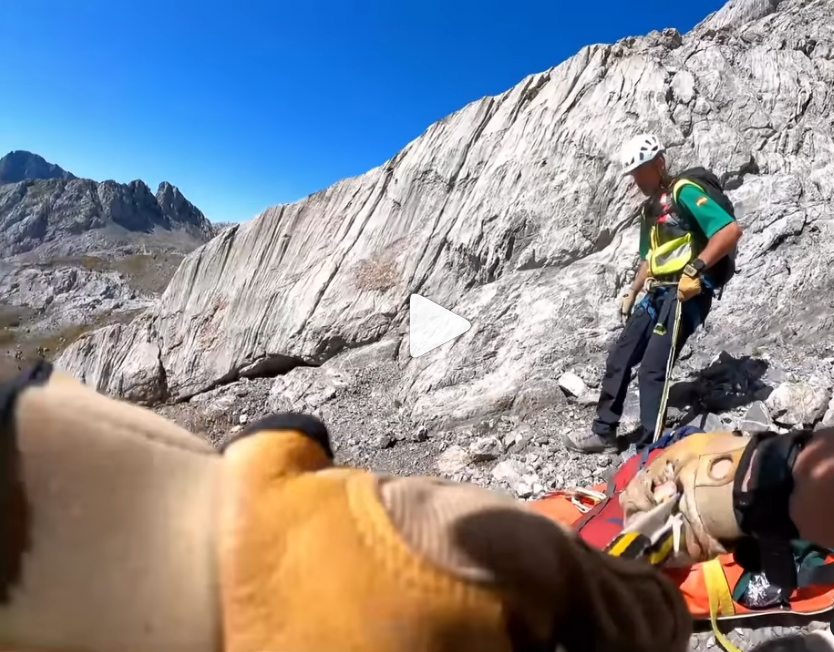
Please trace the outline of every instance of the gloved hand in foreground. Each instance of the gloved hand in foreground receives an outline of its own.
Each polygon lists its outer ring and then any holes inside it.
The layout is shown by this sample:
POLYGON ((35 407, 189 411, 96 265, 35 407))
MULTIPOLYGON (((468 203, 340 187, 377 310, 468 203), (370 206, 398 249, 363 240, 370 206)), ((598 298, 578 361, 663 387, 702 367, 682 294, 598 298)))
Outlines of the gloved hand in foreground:
POLYGON ((648 564, 609 557, 587 546, 571 533, 515 501, 475 487, 426 478, 387 478, 354 469, 334 467, 327 430, 319 421, 302 415, 276 415, 256 423, 219 453, 198 438, 150 411, 102 396, 75 381, 43 369, 6 390, 1 404, 3 448, 0 454, 0 517, 4 534, 0 562, 0 645, 3 649, 105 652, 144 650, 259 652, 263 650, 381 652, 506 652, 568 650, 686 651, 691 621, 679 591, 648 564))
POLYGON ((805 431, 781 435, 761 433, 749 437, 730 432, 700 433, 691 435, 672 445, 637 474, 620 496, 626 524, 671 496, 680 494, 679 511, 683 518, 681 553, 671 560, 672 564, 689 564, 708 560, 720 554, 733 551, 740 564, 753 570, 762 565, 760 542, 783 544, 800 537, 790 515, 790 500, 794 488, 793 469, 796 457, 810 439, 811 433, 805 431))

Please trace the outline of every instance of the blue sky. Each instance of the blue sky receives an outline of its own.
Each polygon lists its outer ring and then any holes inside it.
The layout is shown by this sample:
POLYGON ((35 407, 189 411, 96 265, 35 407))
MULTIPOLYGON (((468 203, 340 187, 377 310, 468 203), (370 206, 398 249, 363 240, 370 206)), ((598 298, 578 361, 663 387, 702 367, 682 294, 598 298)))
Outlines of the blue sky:
POLYGON ((672 25, 685 32, 724 3, 720 0, 559 2, 555 0, 400 0, 322 0, 220 3, 213 0, 11 0, 0 11, 0 151, 28 148, 80 176, 126 182, 140 177, 154 189, 161 180, 171 181, 213 221, 247 220, 271 205, 291 201, 381 164, 438 119, 483 96, 503 92, 528 75, 557 65, 584 45, 615 40, 672 25))

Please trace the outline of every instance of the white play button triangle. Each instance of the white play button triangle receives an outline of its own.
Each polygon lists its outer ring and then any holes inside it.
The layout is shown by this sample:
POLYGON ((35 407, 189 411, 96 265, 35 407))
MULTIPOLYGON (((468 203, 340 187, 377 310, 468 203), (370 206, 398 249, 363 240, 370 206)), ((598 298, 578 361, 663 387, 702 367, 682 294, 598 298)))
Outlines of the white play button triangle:
POLYGON ((431 301, 417 294, 411 294, 410 298, 409 313, 409 327, 410 355, 416 358, 467 332, 471 326, 469 321, 431 301))

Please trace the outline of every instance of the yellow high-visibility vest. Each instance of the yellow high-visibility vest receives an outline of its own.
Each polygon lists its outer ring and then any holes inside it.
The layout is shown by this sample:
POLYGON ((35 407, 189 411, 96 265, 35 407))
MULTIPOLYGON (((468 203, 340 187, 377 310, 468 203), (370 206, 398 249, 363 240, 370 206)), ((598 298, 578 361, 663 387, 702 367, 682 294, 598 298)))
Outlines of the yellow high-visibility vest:
MULTIPOLYGON (((656 223, 651 226, 649 237, 649 251, 647 259, 650 275, 654 277, 660 277, 678 274, 700 253, 690 225, 685 235, 662 242, 660 240, 658 227, 656 223)), ((705 189, 695 182, 685 179, 680 179, 675 182, 671 190, 672 197, 676 205, 679 205, 678 199, 683 186, 692 185, 706 193, 705 189)), ((678 215, 679 219, 683 222, 687 219, 678 215)), ((643 219, 647 219, 644 206, 643 219)))

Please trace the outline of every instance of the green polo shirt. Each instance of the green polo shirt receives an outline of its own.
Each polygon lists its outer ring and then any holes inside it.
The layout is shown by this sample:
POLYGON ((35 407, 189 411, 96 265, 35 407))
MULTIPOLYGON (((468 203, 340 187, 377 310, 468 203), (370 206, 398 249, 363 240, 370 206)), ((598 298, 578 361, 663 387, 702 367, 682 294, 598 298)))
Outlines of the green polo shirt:
MULTIPOLYGON (((733 217, 726 212, 723 208, 697 187, 687 183, 681 190, 678 196, 678 202, 692 217, 707 239, 711 238, 719 231, 734 221, 733 217)), ((640 229, 640 256, 642 260, 646 260, 649 250, 649 228, 645 220, 641 220, 640 229)))

